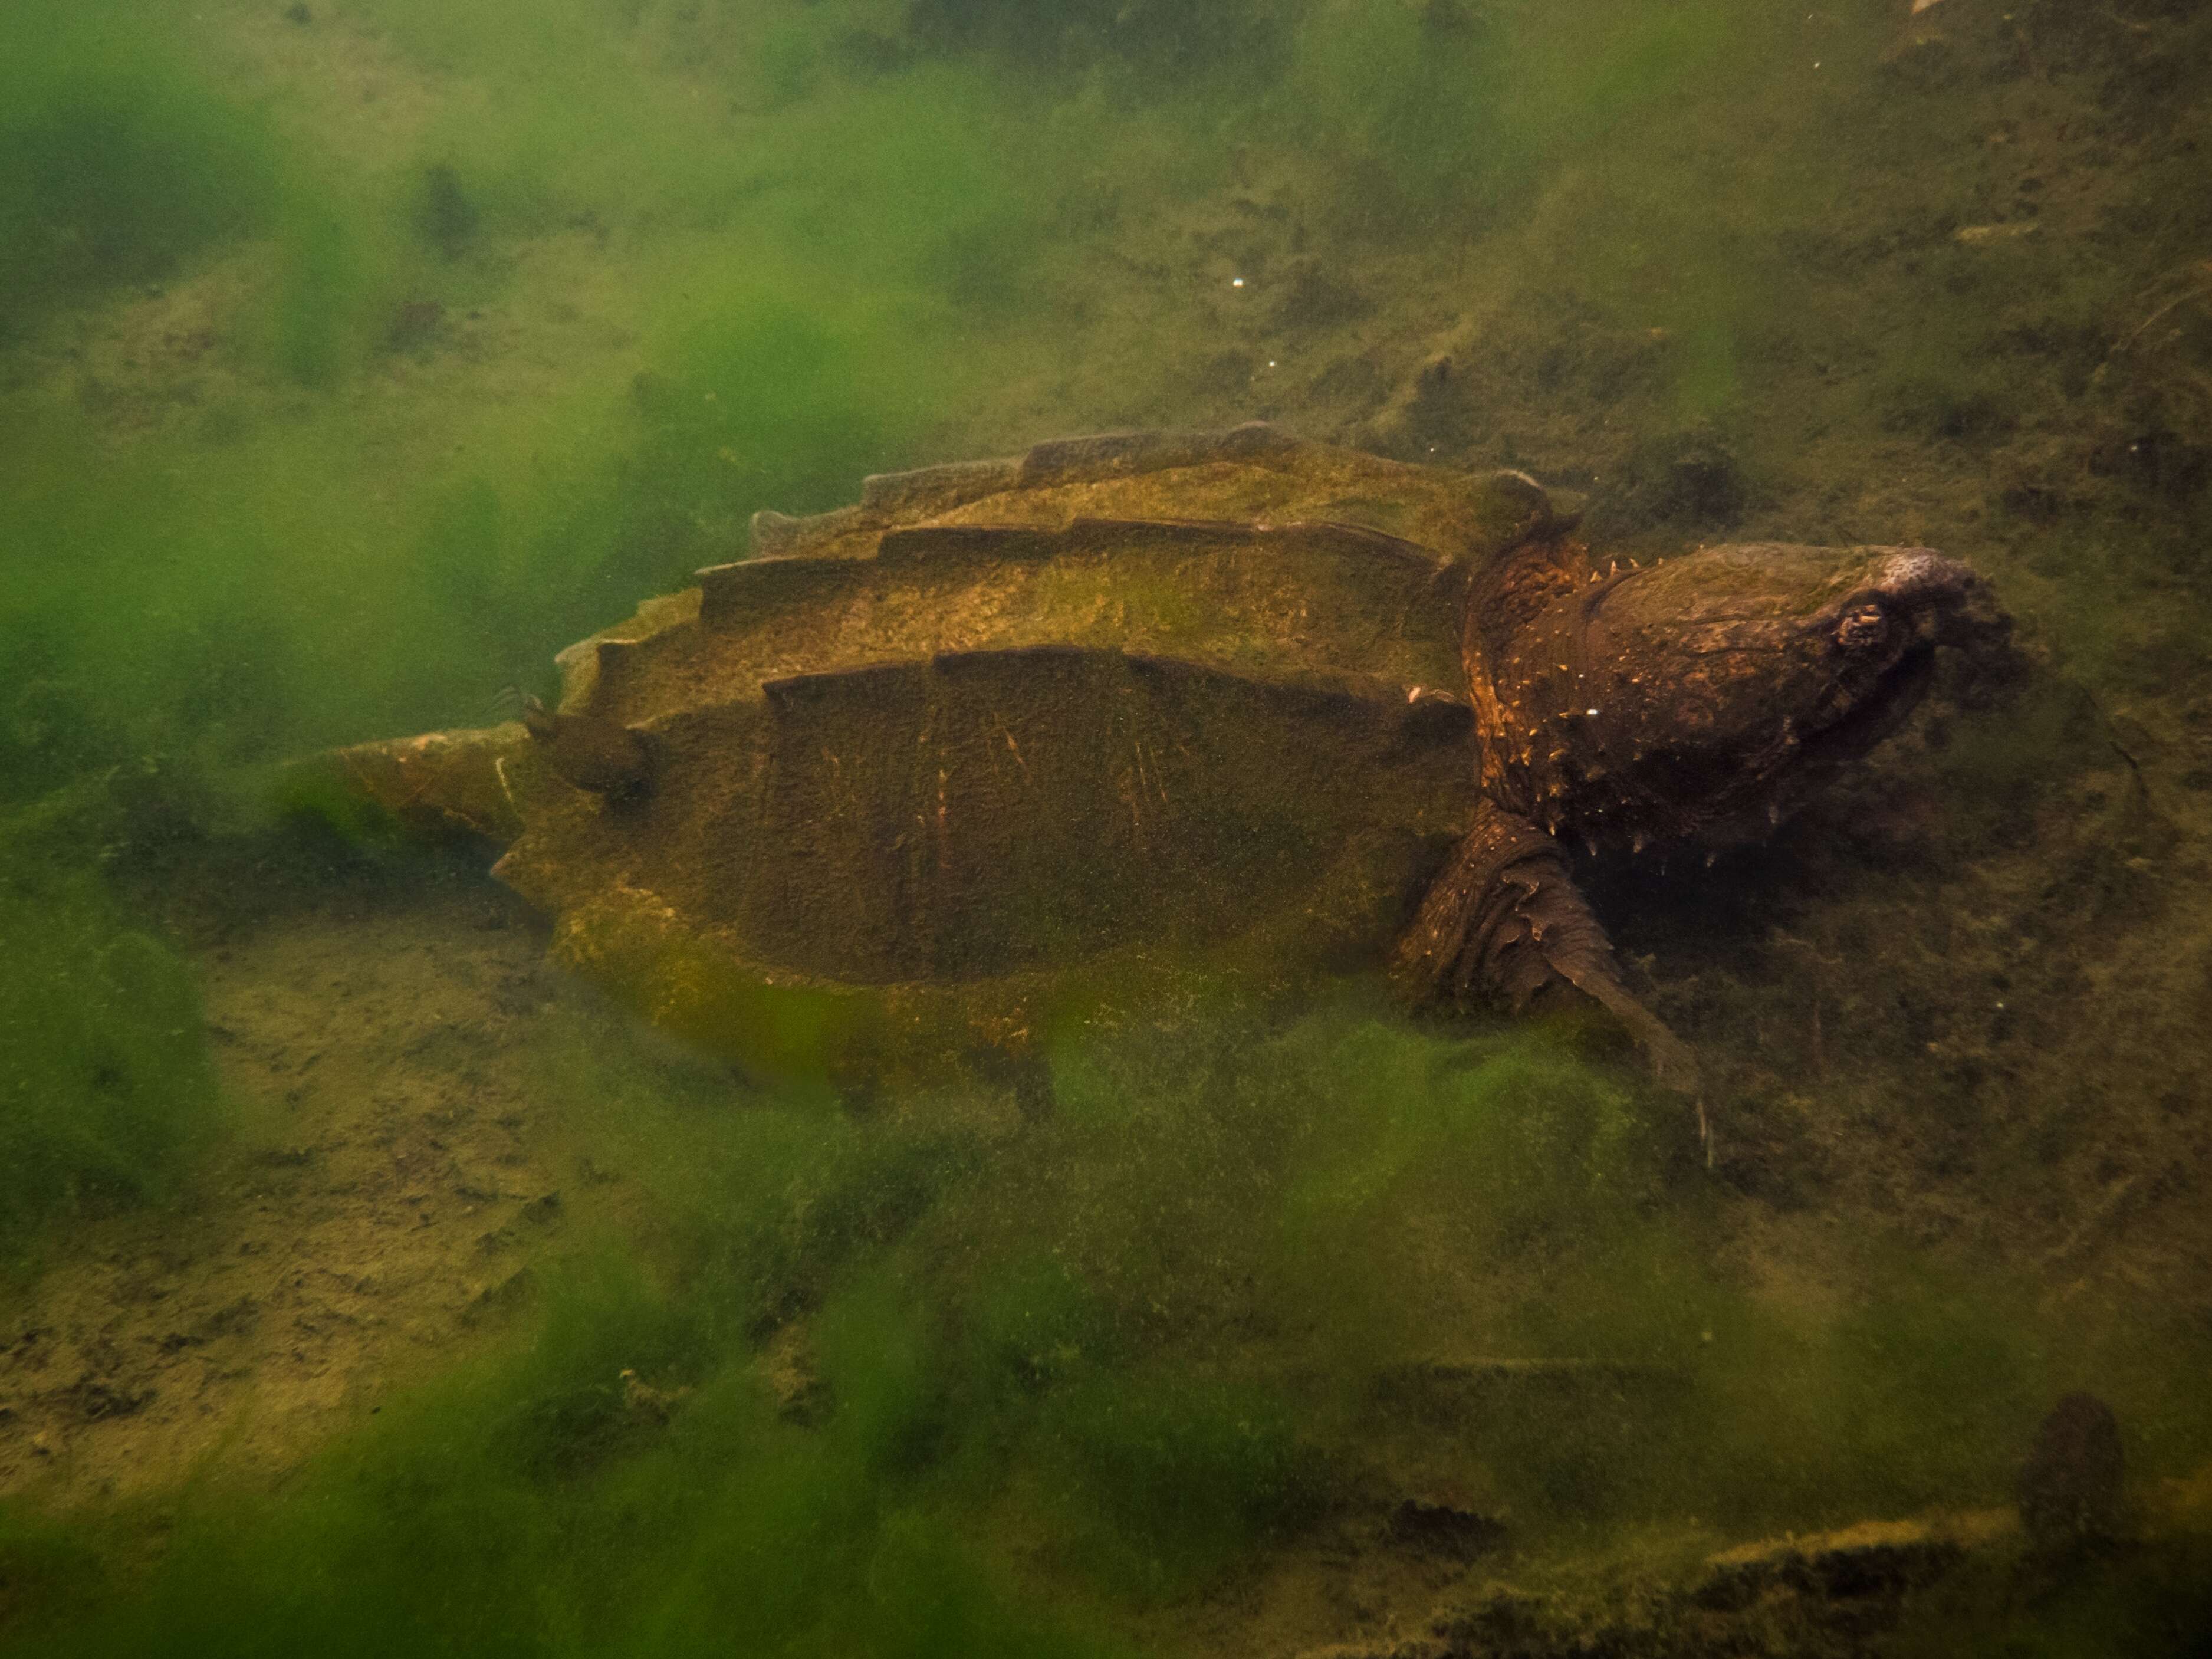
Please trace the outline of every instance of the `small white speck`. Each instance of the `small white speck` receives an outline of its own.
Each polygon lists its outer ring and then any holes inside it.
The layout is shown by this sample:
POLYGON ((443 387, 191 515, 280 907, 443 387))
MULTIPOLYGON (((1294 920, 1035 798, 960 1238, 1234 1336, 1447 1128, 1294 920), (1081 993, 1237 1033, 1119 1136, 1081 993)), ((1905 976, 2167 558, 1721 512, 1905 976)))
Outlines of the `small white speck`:
POLYGON ((1586 709, 1586 714, 1589 716, 1595 716, 1599 714, 1599 710, 1595 708, 1590 708, 1586 709))
POLYGON ((1267 367, 1272 368, 1277 366, 1277 360, 1267 360, 1267 367))
POLYGON ((1231 283, 1231 287, 1240 289, 1245 286, 1245 279, 1240 276, 1232 278, 1231 283))

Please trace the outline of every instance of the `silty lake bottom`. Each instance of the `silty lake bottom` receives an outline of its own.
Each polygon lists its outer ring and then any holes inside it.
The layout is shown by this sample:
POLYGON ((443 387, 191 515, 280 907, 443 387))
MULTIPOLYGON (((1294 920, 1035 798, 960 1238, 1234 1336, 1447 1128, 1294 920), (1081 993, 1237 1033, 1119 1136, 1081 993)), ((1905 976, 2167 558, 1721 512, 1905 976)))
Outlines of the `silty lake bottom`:
POLYGON ((2200 567, 2212 530, 2212 9, 2190 3, 1591 4, 713 0, 61 6, 17 0, 0 41, 0 1644, 22 1653, 2196 1654, 2212 1630, 2211 629, 2200 567), (858 1073, 735 1061, 559 963, 553 921, 489 875, 489 853, 282 809, 283 763, 339 745, 492 723, 557 687, 552 653, 748 550, 750 515, 841 507, 869 473, 998 455, 1086 431, 1224 429, 1255 418, 1310 441, 1449 469, 1527 471, 1608 567, 1730 542, 1928 546, 1973 568, 2015 623, 2005 675, 1941 666, 1913 719, 1765 840, 1571 858, 1641 995, 1696 1055, 1711 1136, 1604 1022, 1409 1014, 1357 954, 1294 983, 1172 964, 1058 1012, 1011 1066, 977 1049, 858 1073))

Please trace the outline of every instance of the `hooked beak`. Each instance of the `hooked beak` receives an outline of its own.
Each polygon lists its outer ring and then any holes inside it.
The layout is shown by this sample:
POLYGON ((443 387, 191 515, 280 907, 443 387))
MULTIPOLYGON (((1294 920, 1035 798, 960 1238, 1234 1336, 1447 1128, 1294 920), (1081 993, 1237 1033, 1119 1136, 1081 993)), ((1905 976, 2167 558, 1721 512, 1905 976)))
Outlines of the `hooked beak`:
POLYGON ((1971 657, 1996 659, 2004 657, 2013 627, 2012 619, 1997 603, 1986 583, 1969 567, 1924 548, 1895 549, 1876 570, 1870 588, 1894 613, 1909 619, 1926 645, 1957 647, 1971 657))
POLYGON ((1900 726, 1920 701, 1934 678, 1939 648, 1959 651, 1973 681, 2000 683, 2017 669, 2017 654, 2009 644, 2013 623, 1981 577, 1966 564, 1923 548, 1881 549, 1866 582, 1824 616, 1823 626, 1835 627, 1870 600, 1906 633, 1881 678, 1857 690, 1832 720, 1817 722, 1802 738, 1804 757, 1817 769, 1865 753, 1900 726))

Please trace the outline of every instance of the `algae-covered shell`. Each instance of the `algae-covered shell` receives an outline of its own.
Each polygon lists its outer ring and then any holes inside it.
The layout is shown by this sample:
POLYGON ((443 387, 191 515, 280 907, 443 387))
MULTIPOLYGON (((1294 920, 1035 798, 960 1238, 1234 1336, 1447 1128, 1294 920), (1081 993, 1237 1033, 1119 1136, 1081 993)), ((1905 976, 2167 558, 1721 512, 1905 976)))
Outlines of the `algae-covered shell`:
POLYGON ((809 1072, 981 1042, 1019 1046, 1072 1011, 1232 975, 1291 975, 1390 939, 1477 805, 1479 767, 1459 635, 1466 572, 1553 525, 1544 492, 1520 474, 1461 475, 1303 442, 1255 424, 1218 434, 1139 434, 1042 445, 1018 458, 869 479, 859 505, 805 520, 760 515, 755 557, 702 571, 699 583, 564 651, 558 720, 638 733, 652 755, 652 785, 622 799, 563 777, 557 747, 512 726, 343 751, 370 793, 509 842, 496 873, 554 917, 556 955, 623 988, 657 1020, 769 1068, 809 1072), (400 774, 435 747, 441 781, 400 774))
POLYGON ((1973 570, 1924 547, 1753 544, 1689 550, 1656 566, 1601 564, 1522 474, 1464 475, 1302 443, 1257 424, 1218 434, 1131 434, 1041 445, 1021 457, 869 479, 858 505, 811 519, 757 518, 757 551, 563 652, 561 706, 511 726, 364 745, 337 755, 349 788, 419 825, 465 828, 508 846, 497 872, 554 917, 557 954, 626 989, 653 1018, 767 1068, 885 1073, 919 1057, 1022 1048, 1097 1004, 1196 994, 1228 978, 1295 979, 1334 960, 1388 957, 1393 985, 1415 1003, 1597 1006, 1635 1037, 1661 1080, 1694 1094, 1693 1060, 1639 997, 1569 871, 1563 843, 1713 845, 1771 829, 1911 713, 1945 647, 2001 661, 2010 622, 1973 570))

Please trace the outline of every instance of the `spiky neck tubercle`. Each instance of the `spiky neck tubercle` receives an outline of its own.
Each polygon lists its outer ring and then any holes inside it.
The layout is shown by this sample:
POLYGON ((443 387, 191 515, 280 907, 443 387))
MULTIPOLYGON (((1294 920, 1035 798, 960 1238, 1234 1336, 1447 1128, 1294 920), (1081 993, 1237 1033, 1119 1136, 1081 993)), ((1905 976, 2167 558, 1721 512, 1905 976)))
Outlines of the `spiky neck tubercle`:
POLYGON ((1471 608, 1467 632, 1468 670, 1483 724, 1485 789, 1503 805, 1557 834, 1589 842, 1680 833, 1681 825, 1654 820, 1671 817, 1635 787, 1606 730, 1606 705, 1619 675, 1596 671, 1588 659, 1585 622, 1589 598, 1619 575, 1589 571, 1585 550, 1577 545, 1557 547, 1514 586, 1521 619, 1508 629, 1480 605, 1471 608), (1527 604, 1532 590, 1541 595, 1538 604, 1527 604))

